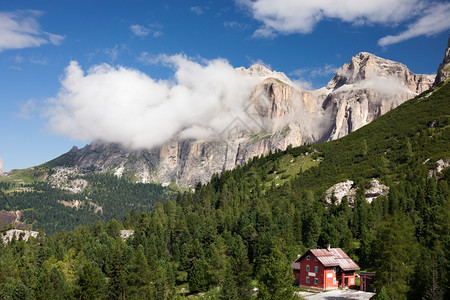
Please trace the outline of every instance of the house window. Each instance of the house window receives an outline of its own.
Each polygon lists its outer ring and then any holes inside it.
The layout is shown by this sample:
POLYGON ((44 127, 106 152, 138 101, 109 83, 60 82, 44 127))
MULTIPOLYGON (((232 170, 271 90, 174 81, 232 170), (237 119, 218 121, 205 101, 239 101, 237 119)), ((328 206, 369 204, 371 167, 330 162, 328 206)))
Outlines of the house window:
POLYGON ((310 278, 308 277, 306 277, 306 283, 310 283, 310 278))
POLYGON ((310 260, 310 256, 308 256, 310 255, 306 256, 306 260, 310 260))
POLYGON ((306 267, 306 271, 310 272, 308 271, 310 271, 310 266, 308 264, 306 267))
POLYGON ((333 278, 333 283, 335 286, 336 282, 336 278, 333 278))
POLYGON ((350 284, 354 284, 354 278, 351 278, 350 282, 352 283, 350 284))
POLYGON ((317 266, 314 267, 314 272, 317 273, 319 272, 319 267, 317 266))
POLYGON ((336 273, 337 271, 337 267, 333 267, 333 273, 336 273))
POLYGON ((314 261, 318 261, 318 258, 317 257, 313 258, 316 260, 314 261))
POLYGON ((298 274, 296 274, 296 278, 299 279, 300 275, 298 274))
POLYGON ((314 280, 314 284, 319 284, 319 279, 315 278, 314 280))

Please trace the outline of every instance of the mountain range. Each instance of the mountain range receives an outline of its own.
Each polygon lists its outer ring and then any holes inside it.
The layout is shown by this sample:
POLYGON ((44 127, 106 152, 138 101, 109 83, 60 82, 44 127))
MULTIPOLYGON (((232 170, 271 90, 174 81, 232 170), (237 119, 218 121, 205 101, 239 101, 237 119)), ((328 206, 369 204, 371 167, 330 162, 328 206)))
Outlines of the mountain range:
POLYGON ((46 165, 59 168, 59 173, 76 171, 81 173, 90 172, 110 172, 116 175, 132 174, 138 182, 157 182, 166 185, 172 182, 184 187, 193 186, 198 182, 207 183, 213 174, 242 165, 253 157, 285 149, 290 145, 294 147, 306 144, 338 139, 358 129, 432 86, 435 80, 435 75, 422 75, 414 74, 403 64, 382 58, 366 52, 361 52, 352 58, 350 62, 341 67, 326 86, 317 90, 309 91, 302 88, 283 73, 270 70, 262 65, 253 65, 249 68, 237 68, 235 72, 241 72, 249 76, 257 76, 259 82, 249 98, 244 119, 238 117, 214 138, 201 140, 173 140, 153 149, 130 150, 118 144, 94 142, 80 149, 76 147, 46 165))

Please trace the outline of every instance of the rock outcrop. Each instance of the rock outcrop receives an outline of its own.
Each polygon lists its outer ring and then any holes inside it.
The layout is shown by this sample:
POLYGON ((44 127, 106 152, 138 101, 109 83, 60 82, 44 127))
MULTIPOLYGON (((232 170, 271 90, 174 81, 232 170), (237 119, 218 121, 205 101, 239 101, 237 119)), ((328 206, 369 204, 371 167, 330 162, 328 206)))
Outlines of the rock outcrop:
POLYGON ((436 85, 440 83, 441 82, 446 81, 449 77, 450 79, 450 33, 449 31, 449 36, 447 48, 445 52, 444 58, 442 62, 439 66, 435 80, 434 85, 436 85))
POLYGON ((429 175, 430 177, 435 176, 433 177, 438 177, 442 176, 441 172, 450 167, 450 159, 439 159, 436 163, 435 168, 430 170, 429 171, 429 175))
POLYGON ((213 174, 244 164, 251 158, 279 149, 284 150, 289 145, 295 146, 340 138, 354 131, 430 87, 434 81, 434 75, 416 75, 401 64, 362 51, 340 69, 326 87, 313 91, 307 91, 296 85, 283 73, 272 71, 261 65, 254 65, 247 69, 239 68, 235 71, 259 78, 259 83, 252 93, 245 111, 245 119, 238 118, 224 130, 225 134, 213 139, 203 140, 188 140, 170 141, 160 147, 132 151, 115 144, 92 143, 81 149, 74 148, 64 156, 64 167, 76 167, 86 170, 103 172, 110 171, 119 176, 130 172, 142 182, 159 182, 166 185, 173 181, 182 186, 192 186, 199 182, 208 182, 213 174))
MULTIPOLYGON (((350 206, 354 206, 356 195, 358 188, 353 186, 354 181, 348 180, 347 181, 338 183, 329 188, 326 192, 325 200, 327 204, 335 204, 337 205, 341 203, 343 198, 346 197, 350 206)), ((385 185, 380 183, 378 179, 372 179, 368 188, 364 190, 364 196, 367 202, 370 203, 376 198, 382 196, 387 196, 389 192, 389 187, 385 185)))
POLYGON ((353 206, 357 189, 352 187, 354 182, 350 180, 345 181, 337 183, 331 187, 326 191, 326 197, 325 199, 326 203, 331 204, 336 204, 336 205, 341 203, 343 198, 347 197, 349 204, 353 206))
POLYGON ((32 237, 36 238, 39 234, 39 232, 35 231, 26 230, 14 229, 10 229, 3 233, 1 233, 1 237, 4 244, 6 244, 12 240, 14 238, 17 240, 21 239, 27 242, 29 238, 32 237))

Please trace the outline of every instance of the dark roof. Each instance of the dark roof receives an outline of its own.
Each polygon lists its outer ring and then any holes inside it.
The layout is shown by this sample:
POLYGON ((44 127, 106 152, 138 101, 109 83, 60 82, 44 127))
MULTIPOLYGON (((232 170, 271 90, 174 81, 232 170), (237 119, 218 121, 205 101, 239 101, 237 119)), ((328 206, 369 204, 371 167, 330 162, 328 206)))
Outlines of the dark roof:
MULTIPOLYGON (((358 265, 340 248, 331 248, 329 249, 310 249, 304 254, 300 257, 295 260, 293 264, 291 264, 291 268, 293 268, 294 264, 299 264, 302 258, 306 256, 309 253, 313 254, 325 267, 330 267, 339 266, 343 271, 358 270, 360 269, 358 265)), ((297 267, 297 265, 294 266, 297 267)))

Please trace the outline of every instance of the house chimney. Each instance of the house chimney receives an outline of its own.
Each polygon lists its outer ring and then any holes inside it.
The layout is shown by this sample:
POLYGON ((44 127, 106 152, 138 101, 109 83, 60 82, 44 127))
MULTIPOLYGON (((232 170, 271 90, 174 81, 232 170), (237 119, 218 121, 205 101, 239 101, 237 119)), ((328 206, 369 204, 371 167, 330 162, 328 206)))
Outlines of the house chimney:
POLYGON ((327 246, 327 250, 330 251, 331 249, 331 247, 329 243, 327 246))

